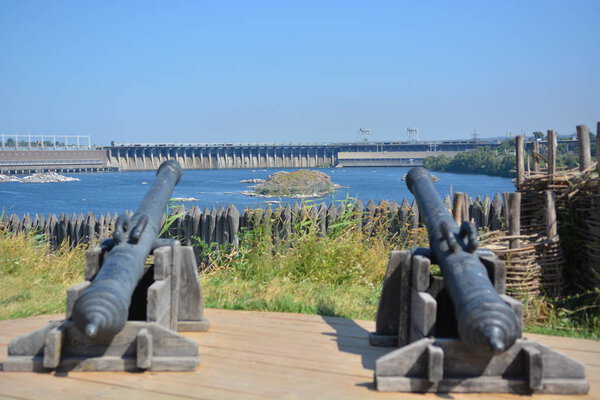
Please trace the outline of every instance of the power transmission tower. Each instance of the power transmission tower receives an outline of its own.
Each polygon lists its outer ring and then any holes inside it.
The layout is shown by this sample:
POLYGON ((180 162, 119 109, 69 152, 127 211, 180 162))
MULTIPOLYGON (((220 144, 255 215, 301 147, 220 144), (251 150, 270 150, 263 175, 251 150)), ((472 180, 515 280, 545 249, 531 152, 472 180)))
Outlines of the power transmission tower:
POLYGON ((364 142, 368 142, 370 141, 372 136, 371 131, 369 128, 360 128, 359 130, 359 134, 362 138, 364 142))
POLYGON ((407 127, 405 133, 406 131, 407 140, 410 142, 418 142, 419 140, 419 130, 416 128, 409 127, 408 129, 407 127))

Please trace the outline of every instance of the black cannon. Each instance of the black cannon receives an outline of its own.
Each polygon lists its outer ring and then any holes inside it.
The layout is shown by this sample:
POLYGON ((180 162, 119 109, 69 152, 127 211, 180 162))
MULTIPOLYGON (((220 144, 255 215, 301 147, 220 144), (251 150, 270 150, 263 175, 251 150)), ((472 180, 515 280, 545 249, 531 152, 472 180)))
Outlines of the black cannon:
POLYGON ((143 200, 138 210, 131 218, 126 214, 121 215, 117 221, 110 250, 107 254, 100 270, 90 286, 78 298, 74 305, 72 317, 75 324, 87 337, 99 340, 109 340, 121 331, 126 322, 133 292, 144 273, 144 264, 153 247, 161 227, 161 220, 175 185, 179 182, 182 171, 178 162, 170 160, 162 164, 158 170, 156 179, 143 200))
POLYGON ((522 339, 522 303, 506 295, 506 265, 488 249, 478 249, 477 233, 470 223, 464 222, 459 227, 452 218, 434 188, 431 177, 423 168, 413 168, 408 172, 406 181, 417 202, 418 212, 428 231, 430 247, 391 252, 377 314, 376 331, 370 334, 370 343, 375 346, 399 347, 377 359, 375 365, 375 384, 378 391, 432 392, 502 392, 525 393, 585 393, 589 388, 582 365, 534 341, 522 339), (442 276, 431 273, 431 264, 439 264, 442 276))
POLYGON ((424 168, 412 168, 407 175, 407 186, 414 195, 428 231, 432 261, 440 266, 447 291, 454 304, 459 336, 466 347, 476 353, 500 353, 512 346, 519 335, 519 323, 514 311, 497 293, 490 280, 486 269, 475 252, 478 245, 476 231, 469 222, 465 221, 459 228, 446 209, 433 185, 431 177, 424 168))
POLYGON ((53 321, 46 326, 11 341, 8 347, 8 355, 3 364, 4 371, 46 371, 50 369, 88 371, 192 371, 199 365, 198 343, 178 334, 178 331, 205 332, 209 327, 209 322, 204 316, 203 297, 199 280, 195 253, 191 246, 182 246, 177 239, 157 239, 166 207, 175 185, 180 179, 183 170, 176 161, 168 160, 159 167, 155 181, 144 198, 137 212, 131 218, 126 212, 117 219, 112 239, 104 239, 99 246, 89 248, 86 252, 85 280, 67 289, 66 316, 64 320, 53 321))

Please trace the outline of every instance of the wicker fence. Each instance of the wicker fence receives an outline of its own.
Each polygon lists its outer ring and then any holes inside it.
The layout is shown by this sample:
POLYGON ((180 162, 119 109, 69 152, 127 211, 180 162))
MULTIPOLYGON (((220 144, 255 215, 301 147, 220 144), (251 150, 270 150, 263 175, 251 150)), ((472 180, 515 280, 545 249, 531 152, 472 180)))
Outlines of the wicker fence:
MULTIPOLYGON (((590 137, 586 125, 577 126, 578 138, 579 167, 571 170, 559 170, 556 165, 557 153, 557 135, 553 130, 548 131, 547 140, 541 143, 534 141, 531 145, 532 151, 530 155, 525 152, 525 139, 522 135, 516 138, 516 150, 517 192, 507 195, 506 232, 495 232, 483 242, 507 263, 507 288, 520 296, 537 296, 541 294, 560 296, 566 288, 570 292, 585 290, 596 290, 600 284, 600 164, 592 162, 590 137)), ((596 135, 596 153, 600 155, 600 135, 596 135)))

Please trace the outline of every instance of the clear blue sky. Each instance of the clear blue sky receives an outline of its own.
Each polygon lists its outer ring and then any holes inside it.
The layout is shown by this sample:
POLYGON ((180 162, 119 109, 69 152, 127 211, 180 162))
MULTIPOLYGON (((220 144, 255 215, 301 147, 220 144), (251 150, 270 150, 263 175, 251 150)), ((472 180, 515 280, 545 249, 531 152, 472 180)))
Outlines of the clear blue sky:
POLYGON ((111 140, 130 142, 322 142, 358 140, 358 128, 370 127, 374 140, 403 140, 405 127, 418 127, 423 140, 467 138, 476 130, 481 138, 556 128, 560 134, 571 134, 577 124, 587 124, 594 131, 600 116, 600 0, 530 1, 355 1, 348 0, 290 1, 54 1, 0 0, 0 134, 90 134, 95 144, 108 144, 111 140))

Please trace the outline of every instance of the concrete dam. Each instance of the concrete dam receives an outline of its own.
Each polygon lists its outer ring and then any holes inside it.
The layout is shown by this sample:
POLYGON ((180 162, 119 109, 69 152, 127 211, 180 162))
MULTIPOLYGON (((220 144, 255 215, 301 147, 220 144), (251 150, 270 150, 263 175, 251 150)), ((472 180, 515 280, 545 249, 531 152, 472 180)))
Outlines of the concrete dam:
MULTIPOLYGON (((470 141, 448 141, 446 142, 418 142, 414 143, 398 142, 361 143, 338 143, 328 144, 308 143, 286 144, 170 144, 166 143, 146 144, 113 143, 106 148, 108 165, 124 170, 155 170, 166 159, 175 159, 186 169, 247 168, 302 168, 325 167, 369 167, 392 166, 415 166, 422 165, 424 157, 444 154, 451 157, 461 151, 469 150, 483 144, 470 141)), ((493 146, 497 143, 486 143, 487 146, 493 146)))
POLYGON ((230 143, 213 144, 197 143, 120 143, 112 142, 111 146, 101 147, 65 147, 51 146, 38 149, 28 142, 19 142, 19 146, 12 147, 7 145, 0 147, 0 174, 28 174, 38 172, 53 172, 64 173, 145 170, 156 170, 163 161, 174 158, 186 169, 252 168, 376 167, 421 166, 425 157, 443 155, 451 157, 460 152, 474 149, 479 146, 494 147, 498 145, 497 141, 477 142, 465 140, 461 141, 416 142, 369 142, 347 143, 268 143, 264 144, 230 143))

